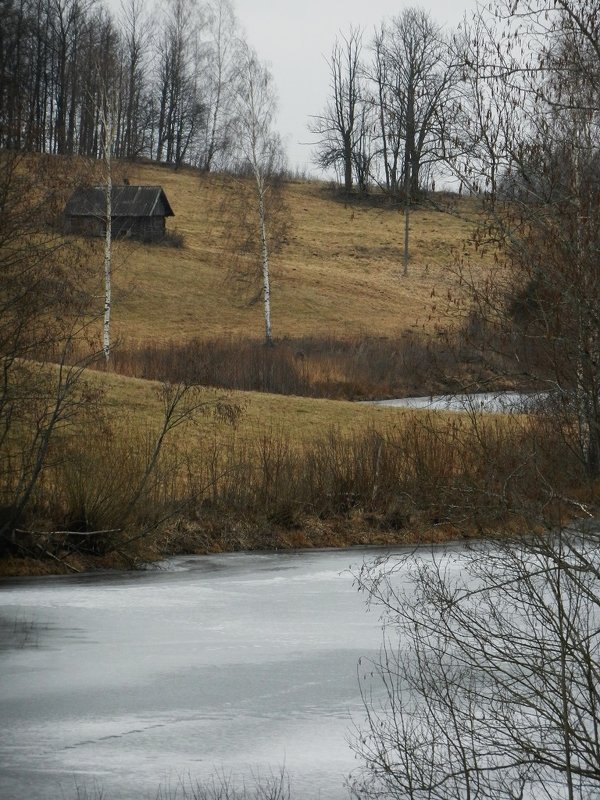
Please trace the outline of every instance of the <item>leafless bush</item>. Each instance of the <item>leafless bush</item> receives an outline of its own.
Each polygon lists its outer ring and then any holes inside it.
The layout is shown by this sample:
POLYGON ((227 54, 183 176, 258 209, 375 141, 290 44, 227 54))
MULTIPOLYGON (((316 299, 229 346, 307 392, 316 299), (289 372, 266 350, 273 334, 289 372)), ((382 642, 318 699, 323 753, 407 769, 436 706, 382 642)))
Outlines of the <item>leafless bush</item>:
POLYGON ((94 357, 93 343, 81 361, 72 357, 77 344, 88 337, 90 319, 93 315, 89 286, 90 270, 82 254, 73 243, 68 243, 55 231, 56 210, 68 179, 60 162, 41 159, 34 175, 26 157, 15 153, 0 152, 0 365, 2 373, 0 392, 0 550, 26 513, 38 484, 48 465, 50 452, 57 435, 85 416, 95 404, 97 396, 82 380, 82 370, 94 357), (53 367, 41 362, 55 360, 53 367))
POLYGON ((256 774, 248 781, 236 781, 232 775, 219 773, 206 780, 201 782, 189 777, 179 780, 176 787, 165 790, 159 789, 156 800, 291 800, 290 780, 286 771, 283 767, 279 772, 266 775, 256 774))
POLYGON ((176 229, 168 229, 160 241, 163 245, 177 249, 181 249, 185 247, 185 235, 176 229))
POLYGON ((600 706, 598 695, 598 531, 595 523, 576 530, 538 533, 501 543, 484 543, 452 553, 451 560, 441 554, 414 553, 365 566, 357 576, 358 586, 383 613, 387 630, 379 658, 358 667, 366 717, 358 726, 354 747, 366 764, 352 786, 357 796, 441 800, 469 797, 513 800, 517 798, 580 799, 596 797, 600 783, 598 737, 600 706))
POLYGON ((188 385, 161 386, 159 393, 164 412, 161 422, 154 428, 142 429, 131 420, 121 419, 117 422, 101 407, 85 421, 83 432, 67 430, 52 443, 44 473, 35 486, 25 523, 36 531, 20 529, 20 535, 7 541, 6 547, 16 549, 19 554, 38 554, 39 545, 43 543, 46 556, 54 551, 87 553, 101 555, 115 549, 123 553, 131 542, 138 542, 152 533, 176 513, 182 513, 192 500, 183 450, 173 441, 172 430, 186 426, 193 427, 198 415, 210 414, 218 421, 234 422, 241 410, 222 395, 207 395, 188 385))
POLYGON ((566 491, 583 479, 575 457, 542 420, 447 417, 404 415, 397 426, 344 434, 335 430, 311 443, 295 444, 281 430, 265 429, 250 440, 232 435, 228 440, 191 454, 189 489, 199 507, 236 514, 245 519, 265 520, 274 526, 295 527, 307 516, 328 518, 360 512, 368 517, 372 525, 395 529, 443 526, 459 535, 466 532, 477 535, 510 524, 512 520, 551 505, 561 489, 566 491))
POLYGON ((113 369, 123 374, 151 379, 177 381, 184 380, 231 389, 271 392, 281 394, 342 399, 370 399, 461 390, 465 382, 475 383, 485 381, 490 374, 479 368, 481 360, 474 357, 474 350, 457 335, 429 337, 408 334, 398 339, 378 338, 349 338, 345 339, 306 337, 280 340, 273 348, 264 347, 261 342, 242 338, 198 340, 183 343, 147 344, 126 347, 114 352, 113 369))

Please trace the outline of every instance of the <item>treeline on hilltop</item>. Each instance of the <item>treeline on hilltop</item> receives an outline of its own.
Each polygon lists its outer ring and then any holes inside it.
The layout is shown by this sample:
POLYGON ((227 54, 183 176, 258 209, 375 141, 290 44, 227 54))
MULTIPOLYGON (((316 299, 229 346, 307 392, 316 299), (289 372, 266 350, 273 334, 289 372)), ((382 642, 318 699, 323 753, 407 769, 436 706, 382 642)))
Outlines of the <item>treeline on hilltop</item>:
MULTIPOLYGON (((354 27, 338 35, 329 57, 329 97, 309 126, 315 137, 315 163, 325 171, 334 171, 347 192, 379 188, 394 197, 416 198, 423 189, 452 183, 470 193, 525 192, 535 200, 555 197, 571 179, 569 166, 574 140, 572 119, 588 109, 595 126, 597 58, 595 24, 588 0, 570 3, 571 17, 558 8, 548 17, 542 39, 536 38, 537 2, 524 3, 521 29, 513 29, 516 17, 509 2, 498 0, 453 31, 438 24, 426 11, 412 6, 377 24, 371 36, 354 27)), ((114 132, 110 155, 130 159, 143 157, 177 166, 186 163, 204 170, 241 169, 236 157, 240 110, 235 98, 242 92, 249 51, 230 0, 172 0, 151 9, 146 0, 123 0, 119 11, 111 14, 104 0, 0 0, 0 148, 101 158, 108 115, 114 132)), ((578 161, 586 173, 600 174, 599 159, 586 151, 578 161)))
POLYGON ((240 52, 245 46, 230 0, 211 0, 199 4, 185 0, 171 0, 150 12, 144 0, 124 0, 119 12, 113 15, 101 0, 0 0, 0 147, 57 154, 97 157, 102 156, 102 128, 108 112, 113 117, 114 129, 113 156, 131 159, 143 157, 175 164, 189 163, 205 170, 227 167, 231 156, 233 107, 240 52))
POLYGON ((594 134, 587 138, 573 134, 587 112, 586 125, 597 126, 597 5, 587 0, 558 0, 551 11, 536 0, 517 2, 496 0, 465 19, 454 31, 441 25, 424 9, 411 6, 375 26, 372 34, 352 26, 337 36, 328 59, 330 81, 327 101, 309 125, 317 139, 315 161, 321 168, 335 171, 346 192, 382 189, 393 197, 416 198, 425 190, 449 184, 467 193, 547 202, 563 194, 572 178, 572 152, 585 141, 586 149, 578 156, 580 168, 597 182, 600 175, 600 160, 591 150, 598 145, 594 134))

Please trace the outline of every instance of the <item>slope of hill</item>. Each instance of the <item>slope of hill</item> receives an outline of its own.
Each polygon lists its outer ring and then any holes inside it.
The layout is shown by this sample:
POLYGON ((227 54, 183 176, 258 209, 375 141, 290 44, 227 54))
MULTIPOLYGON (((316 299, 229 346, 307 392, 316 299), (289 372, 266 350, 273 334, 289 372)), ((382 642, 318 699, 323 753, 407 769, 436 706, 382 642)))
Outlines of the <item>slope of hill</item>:
MULTIPOLYGON (((395 336, 408 329, 431 329, 437 321, 434 298, 455 291, 457 253, 469 236, 472 226, 458 216, 423 207, 412 213, 409 275, 402 277, 402 246, 403 220, 401 208, 343 201, 321 183, 287 182, 282 193, 290 212, 286 245, 272 258, 272 296, 273 334, 278 338, 311 335, 342 336, 395 336)), ((232 289, 231 272, 233 256, 225 244, 235 223, 235 197, 240 185, 232 178, 200 174, 189 170, 175 171, 155 165, 122 166, 130 183, 163 185, 176 215, 168 225, 183 236, 183 248, 116 242, 114 264, 115 292, 113 314, 114 333, 125 341, 203 338, 229 334, 261 338, 263 330, 261 303, 249 305, 232 289)), ((463 201, 461 211, 473 214, 468 201, 463 201)))
MULTIPOLYGON (((127 564, 177 551, 407 541, 423 535, 456 535, 452 519, 443 530, 438 525, 440 487, 444 481, 454 492, 458 437, 464 433, 453 421, 339 402, 245 392, 227 396, 225 403, 196 385, 168 418, 169 388, 125 375, 152 376, 135 361, 141 343, 156 348, 200 340, 230 340, 230 347, 216 351, 219 364, 234 360, 242 338, 260 342, 263 334, 262 307, 244 302, 231 286, 237 256, 227 244, 235 230, 241 185, 236 179, 156 166, 120 164, 114 179, 163 187, 177 216, 168 225, 183 239, 183 246, 147 245, 128 240, 114 242, 112 332, 118 355, 134 365, 119 376, 119 357, 111 360, 108 374, 89 373, 75 390, 75 416, 65 409, 65 424, 50 430, 52 443, 25 513, 18 516, 19 534, 7 549, 20 563, 1 566, 6 571, 38 569, 20 556, 45 554, 44 569, 87 567, 90 563, 127 564), (203 410, 228 413, 227 403, 243 410, 235 426, 222 425, 203 410), (164 421, 170 430, 158 457, 164 421), (190 396, 197 412, 189 415, 185 409, 190 396)), ((273 327, 275 338, 313 337, 353 339, 342 370, 339 351, 333 346, 322 363, 310 356, 312 377, 325 383, 324 397, 378 396, 383 390, 398 337, 410 330, 432 331, 441 320, 438 304, 457 291, 454 267, 478 214, 474 203, 461 201, 460 216, 421 207, 411 214, 411 257, 407 276, 402 275, 402 211, 373 201, 345 201, 323 184, 291 181, 282 190, 289 221, 284 245, 272 260, 273 327), (379 352, 382 380, 373 382, 349 371, 365 338, 390 337, 388 350, 379 352)), ((91 276, 98 313, 102 307, 102 241, 73 239, 91 276)), ((293 369, 309 370, 295 347, 272 349, 291 359, 293 369)), ((26 460, 36 443, 27 445, 17 425, 13 446, 26 460)), ((53 385, 52 368, 41 365, 48 388, 48 419, 52 419, 53 385)), ((179 355, 194 360, 194 349, 180 348, 179 355)), ((66 179, 71 162, 59 162, 66 179)), ((361 360, 376 360, 367 347, 361 360)), ((162 349, 163 362, 176 350, 162 349)), ((154 371, 157 379, 180 380, 154 371)), ((8 477, 4 496, 11 498, 8 477)), ((301 394, 283 387, 281 394, 301 394)), ((91 324, 100 333, 100 320, 91 324)))

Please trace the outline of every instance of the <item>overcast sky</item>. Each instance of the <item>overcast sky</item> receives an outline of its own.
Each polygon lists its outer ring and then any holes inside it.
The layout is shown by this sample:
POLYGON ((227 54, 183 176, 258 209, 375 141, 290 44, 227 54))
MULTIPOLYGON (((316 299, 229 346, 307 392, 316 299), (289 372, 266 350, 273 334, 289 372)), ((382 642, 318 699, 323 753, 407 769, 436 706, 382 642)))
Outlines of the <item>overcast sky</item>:
POLYGON ((417 5, 427 10, 438 23, 455 27, 466 13, 475 10, 475 0, 431 0, 419 3, 388 0, 234 0, 237 16, 247 35, 247 40, 256 50, 260 58, 270 66, 278 92, 279 106, 278 128, 284 140, 291 169, 298 167, 317 173, 311 165, 311 135, 307 128, 310 115, 317 115, 322 111, 328 94, 329 77, 326 61, 339 30, 347 32, 350 26, 363 28, 365 44, 370 39, 374 28, 383 20, 397 15, 403 8, 417 5))

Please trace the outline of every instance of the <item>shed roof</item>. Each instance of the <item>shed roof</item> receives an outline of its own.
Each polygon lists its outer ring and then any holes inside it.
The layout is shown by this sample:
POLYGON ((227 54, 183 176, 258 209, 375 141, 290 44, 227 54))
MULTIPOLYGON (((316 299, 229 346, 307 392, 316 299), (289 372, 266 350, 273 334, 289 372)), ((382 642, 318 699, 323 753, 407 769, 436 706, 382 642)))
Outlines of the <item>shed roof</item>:
MULTIPOLYGON (((175 216, 161 186, 141 186, 125 185, 112 187, 112 216, 121 217, 175 216)), ((97 216, 105 214, 105 187, 97 186, 96 187, 80 188, 75 191, 67 203, 65 213, 69 216, 97 216)))

